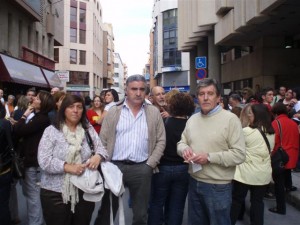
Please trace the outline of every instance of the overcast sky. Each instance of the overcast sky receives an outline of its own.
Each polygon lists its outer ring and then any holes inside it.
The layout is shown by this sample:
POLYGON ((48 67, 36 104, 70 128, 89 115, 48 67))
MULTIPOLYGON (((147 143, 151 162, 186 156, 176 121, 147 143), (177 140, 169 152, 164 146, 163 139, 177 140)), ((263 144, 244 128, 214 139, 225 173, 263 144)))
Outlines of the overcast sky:
POLYGON ((115 52, 120 54, 122 62, 127 64, 128 68, 128 75, 141 74, 145 65, 148 61, 149 55, 148 56, 150 42, 149 33, 151 29, 152 17, 153 0, 100 0, 103 12, 103 22, 112 24, 113 28, 115 48, 115 52))

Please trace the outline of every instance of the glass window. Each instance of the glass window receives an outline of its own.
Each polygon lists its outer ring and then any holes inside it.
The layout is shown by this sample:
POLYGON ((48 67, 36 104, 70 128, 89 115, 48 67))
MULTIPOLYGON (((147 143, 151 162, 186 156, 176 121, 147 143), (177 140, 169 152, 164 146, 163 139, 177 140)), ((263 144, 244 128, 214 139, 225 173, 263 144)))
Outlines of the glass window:
POLYGON ((86 64, 86 51, 80 50, 79 53, 79 64, 84 65, 86 64))
POLYGON ((70 7, 70 21, 73 22, 77 22, 77 8, 73 7, 70 7))
POLYGON ((77 29, 71 28, 70 29, 70 42, 77 43, 77 29))
POLYGON ((80 23, 86 23, 86 10, 84 9, 80 9, 80 23))
POLYGON ((114 77, 118 78, 119 77, 119 73, 114 73, 114 77))
POLYGON ((80 37, 78 38, 80 38, 79 42, 82 44, 85 44, 86 42, 86 31, 84 30, 79 30, 79 33, 80 37))
POLYGON ((164 39, 169 38, 169 31, 165 31, 164 34, 164 39))
POLYGON ((59 62, 59 48, 54 48, 54 60, 55 62, 59 62))
POLYGON ((70 49, 70 64, 77 64, 77 50, 74 49, 70 49))
POLYGON ((89 74, 88 72, 74 71, 70 71, 70 82, 69 80, 68 84, 79 85, 89 85, 89 74))
POLYGON ((119 64, 117 63, 115 63, 114 66, 114 68, 119 68, 119 64))

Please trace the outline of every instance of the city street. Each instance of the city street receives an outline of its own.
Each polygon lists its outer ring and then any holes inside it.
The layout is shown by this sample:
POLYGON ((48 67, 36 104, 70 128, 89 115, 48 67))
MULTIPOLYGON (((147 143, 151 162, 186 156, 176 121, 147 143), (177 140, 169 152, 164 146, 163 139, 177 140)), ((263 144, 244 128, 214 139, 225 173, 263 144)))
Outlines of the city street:
MULTIPOLYGON (((282 215, 274 214, 268 211, 268 208, 273 207, 275 203, 275 201, 270 200, 266 200, 265 203, 265 225, 281 225, 285 224, 292 225, 299 225, 300 217, 300 211, 299 211, 293 207, 288 204, 287 205, 287 213, 286 215, 282 215)), ((26 206, 24 197, 23 197, 20 185, 18 183, 17 190, 18 188, 19 204, 19 214, 20 212, 21 225, 28 225, 26 222, 26 206)), ((132 214, 131 209, 128 208, 127 199, 128 201, 128 191, 126 191, 124 198, 123 196, 124 201, 125 217, 126 224, 130 225, 131 224, 132 214)), ((250 224, 249 215, 249 201, 247 201, 246 206, 246 214, 243 221, 238 221, 237 225, 248 225, 250 224)), ((184 219, 182 224, 187 225, 187 205, 185 209, 184 219)), ((93 220, 93 222, 96 216, 96 212, 97 210, 94 211, 93 220)), ((100 205, 100 203, 96 204, 96 209, 98 209, 100 205)), ((115 224, 118 225, 117 218, 115 224)), ((91 225, 93 224, 92 222, 91 225)))

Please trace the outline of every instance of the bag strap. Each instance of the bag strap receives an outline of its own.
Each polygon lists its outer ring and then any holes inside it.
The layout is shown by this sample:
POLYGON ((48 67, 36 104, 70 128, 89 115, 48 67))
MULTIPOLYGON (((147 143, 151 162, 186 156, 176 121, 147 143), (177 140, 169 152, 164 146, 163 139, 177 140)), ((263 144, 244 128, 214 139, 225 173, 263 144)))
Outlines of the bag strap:
POLYGON ((89 130, 85 130, 85 133, 86 139, 90 148, 92 152, 92 155, 95 155, 94 145, 91 137, 88 131, 89 130))
POLYGON ((261 129, 262 128, 257 128, 263 137, 266 144, 268 148, 269 152, 270 154, 271 152, 270 144, 265 134, 261 129))
POLYGON ((277 125, 278 123, 280 137, 280 142, 282 148, 282 130, 280 121, 277 119, 276 118, 277 125))

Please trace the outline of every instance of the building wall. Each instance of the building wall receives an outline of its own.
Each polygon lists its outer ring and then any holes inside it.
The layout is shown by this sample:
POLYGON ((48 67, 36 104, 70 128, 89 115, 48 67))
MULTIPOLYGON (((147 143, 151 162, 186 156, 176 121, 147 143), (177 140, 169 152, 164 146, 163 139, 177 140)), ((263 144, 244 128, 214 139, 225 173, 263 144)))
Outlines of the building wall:
POLYGON ((0 51, 17 58, 23 58, 23 46, 47 58, 53 59, 53 54, 54 36, 48 35, 47 30, 47 20, 46 15, 49 9, 49 7, 44 6, 43 16, 41 18, 41 23, 32 17, 25 11, 20 9, 16 7, 16 5, 11 3, 11 1, 3 0, 5 1, 1 1, 0 14, 0 51))
POLYGON ((125 94, 124 89, 124 77, 125 69, 119 53, 114 53, 114 75, 113 80, 114 78, 114 85, 111 87, 114 89, 118 92, 120 100, 124 98, 125 94))
MULTIPOLYGON (((176 45, 175 49, 178 50, 178 47, 180 32, 178 29, 178 23, 173 28, 173 25, 164 27, 164 21, 163 14, 171 10, 175 10, 178 16, 177 6, 178 8, 178 2, 176 1, 160 0, 162 1, 156 1, 154 2, 152 18, 153 18, 153 26, 152 30, 153 36, 153 50, 152 54, 153 56, 152 60, 153 68, 153 74, 157 82, 157 84, 163 86, 167 91, 170 88, 174 88, 178 86, 185 86, 189 87, 190 83, 189 74, 189 68, 190 59, 188 53, 180 53, 181 62, 175 61, 174 65, 170 64, 165 64, 164 59, 164 54, 166 50, 164 47, 164 32, 170 32, 169 35, 175 30, 177 35, 176 38, 176 45)), ((170 57, 171 62, 175 55, 173 52, 173 57, 170 57)), ((169 44, 171 47, 171 39, 169 44)), ((189 88, 185 90, 186 92, 189 88)))
MULTIPOLYGON (((276 88, 280 85, 293 86, 297 86, 300 68, 299 63, 296 62, 299 57, 300 49, 300 30, 298 21, 300 20, 300 1, 266 0, 257 0, 253 1, 241 0, 237 1, 231 0, 217 0, 213 1, 191 0, 178 0, 178 46, 180 50, 191 53, 191 57, 190 61, 191 73, 193 73, 194 57, 200 56, 204 54, 208 55, 208 71, 209 77, 213 77, 219 80, 225 85, 233 89, 240 89, 249 84, 253 89, 257 84, 262 88, 268 86, 276 88), (286 44, 287 40, 292 40, 292 44, 288 48, 286 44)), ((197 85, 191 84, 194 88, 197 85)), ((192 80, 191 74, 191 82, 197 82, 192 80)))
POLYGON ((81 1, 65 0, 64 3, 64 46, 58 47, 59 51, 59 61, 56 65, 56 70, 65 70, 70 71, 70 82, 65 85, 65 89, 69 92, 80 94, 84 96, 88 95, 92 98, 95 93, 99 94, 103 87, 102 83, 103 81, 103 33, 102 12, 102 8, 99 0, 95 1, 81 1), (74 28, 74 23, 70 19, 71 5, 77 9, 77 26, 76 30, 77 38, 77 43, 71 42, 70 35, 70 27, 74 28), (77 64, 71 64, 70 62, 70 50, 77 50, 77 56, 76 54, 77 64), (80 9, 86 9, 85 25, 80 24, 80 9), (80 43, 80 28, 84 28, 86 32, 85 39, 85 44, 80 43), (80 59, 79 51, 85 51, 86 56, 84 65, 79 63, 80 59))

